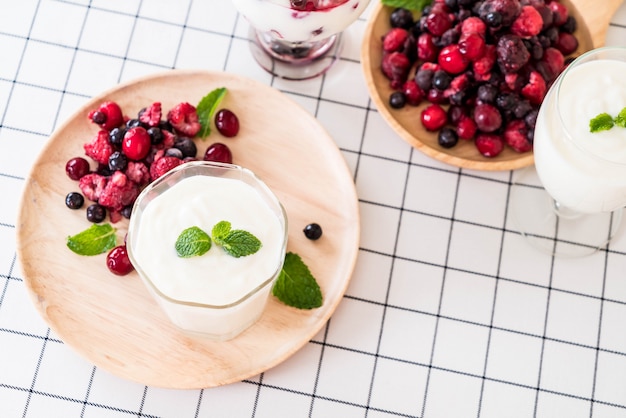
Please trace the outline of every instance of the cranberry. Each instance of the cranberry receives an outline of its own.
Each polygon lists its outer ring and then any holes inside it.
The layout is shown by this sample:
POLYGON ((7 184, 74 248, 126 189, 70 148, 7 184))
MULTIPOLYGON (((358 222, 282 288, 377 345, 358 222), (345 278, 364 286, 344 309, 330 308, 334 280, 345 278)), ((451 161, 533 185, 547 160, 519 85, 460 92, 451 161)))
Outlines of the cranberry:
POLYGON ((424 97, 424 93, 417 84, 415 80, 409 80, 403 85, 402 92, 406 97, 406 102, 412 106, 416 106, 420 104, 424 97))
POLYGON ((477 135, 475 140, 475 144, 478 150, 483 156, 491 158, 495 157, 501 153, 504 148, 504 142, 501 136, 494 134, 485 133, 481 133, 477 135))
POLYGON ((384 35, 383 40, 383 50, 387 52, 391 52, 400 51, 403 47, 408 37, 408 31, 403 28, 393 28, 384 35))
POLYGON ((570 33, 564 32, 560 32, 555 46, 563 55, 569 55, 573 53, 577 50, 579 44, 576 37, 570 33))
POLYGON ((111 250, 107 255, 106 260, 106 264, 109 270, 114 274, 121 276, 126 275, 133 271, 134 269, 133 265, 132 265, 128 256, 126 245, 119 245, 111 250))
POLYGON ((90 172, 89 162, 85 159, 81 157, 76 157, 67 161, 65 168, 66 173, 69 178, 76 181, 90 172))
POLYGON ((476 122, 477 126, 480 131, 488 133, 493 132, 500 128, 502 124, 502 117, 500 113, 497 108, 490 104, 478 104, 474 110, 474 121, 476 122))
POLYGON ((392 52, 384 55, 381 64, 381 68, 386 77, 391 80, 391 86, 395 89, 400 87, 406 80, 411 64, 410 60, 406 55, 400 52, 392 52))
POLYGON ((433 37, 430 33, 424 32, 418 38, 417 44, 418 58, 421 60, 428 62, 432 62, 436 60, 438 52, 438 50, 433 41, 433 37))
POLYGON ((483 56, 485 49, 486 44, 484 38, 480 35, 476 33, 471 33, 469 34, 463 34, 460 39, 458 44, 459 46, 459 51, 464 55, 467 60, 473 61, 483 56))
POLYGON ((221 134, 226 137, 233 137, 237 135, 239 131, 239 121, 237 116, 230 110, 226 109, 222 109, 217 112, 215 119, 215 123, 216 127, 221 134))
POLYGON ((458 133, 459 138, 468 140, 474 138, 478 129, 476 124, 474 120, 467 116, 465 116, 460 118, 456 125, 457 135, 458 133))
POLYGON ((147 156, 151 148, 151 138, 147 131, 143 127, 137 126, 139 127, 134 127, 127 130, 124 136, 122 144, 122 150, 129 159, 136 161, 143 159, 147 156))
POLYGON ((423 125, 427 130, 432 131, 436 131, 442 128, 447 122, 447 113, 440 105, 436 104, 429 104, 421 113, 421 121, 423 125))
POLYGON ((548 7, 552 10, 553 14, 553 21, 554 25, 559 26, 565 24, 567 20, 568 14, 567 8, 562 4, 557 1, 553 1, 548 4, 548 7))
POLYGON ((464 71, 467 67, 469 63, 467 59, 461 52, 458 44, 452 44, 454 45, 449 45, 441 49, 438 58, 438 62, 442 69, 446 71, 451 74, 458 74, 464 71))
POLYGON ((232 154, 228 146, 222 143, 212 143, 207 149, 204 156, 204 161, 210 161, 226 163, 232 164, 232 154))

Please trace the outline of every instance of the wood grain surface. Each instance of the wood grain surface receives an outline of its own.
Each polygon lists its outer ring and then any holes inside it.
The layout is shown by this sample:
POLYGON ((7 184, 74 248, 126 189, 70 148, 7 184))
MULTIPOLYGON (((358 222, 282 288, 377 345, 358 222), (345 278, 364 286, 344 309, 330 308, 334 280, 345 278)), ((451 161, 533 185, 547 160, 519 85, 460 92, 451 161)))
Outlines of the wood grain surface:
MULTIPOLYGON (((518 153, 507 147, 501 154, 494 158, 486 158, 479 154, 473 142, 460 140, 454 148, 446 149, 438 145, 436 134, 425 130, 419 120, 420 111, 427 105, 425 101, 419 107, 407 106, 401 109, 394 109, 389 106, 388 99, 393 90, 389 87, 389 81, 382 73, 380 66, 382 55, 382 37, 389 29, 389 19, 392 9, 379 3, 373 9, 368 21, 361 50, 361 62, 367 86, 374 104, 383 118, 400 137, 420 151, 435 159, 451 165, 469 169, 496 171, 518 169, 534 164, 532 152, 518 153)), ((622 0, 610 0, 599 2, 588 0, 560 0, 578 21, 578 28, 575 34, 579 41, 579 47, 574 56, 603 44, 610 19, 622 0)))
MULTIPOLYGON (((324 325, 342 298, 352 274, 358 251, 360 227, 358 204, 354 183, 345 161, 333 140, 311 115, 282 93, 258 82, 223 73, 174 70, 122 85, 90 101, 53 134, 34 166, 26 183, 17 226, 17 248, 25 284, 39 313, 61 339, 92 363, 116 375, 147 385, 179 389, 212 387, 249 378, 281 362, 307 343, 324 325), (297 252, 309 266, 324 292, 324 305, 320 308, 306 311, 287 307, 272 296, 261 319, 237 338, 226 342, 214 342, 184 335, 172 326, 135 273, 122 277, 111 274, 105 264, 105 255, 89 257, 74 254, 65 246, 66 238, 88 228, 84 210, 73 211, 65 207, 64 198, 68 192, 78 190, 77 184, 66 176, 64 168, 67 159, 84 154, 82 145, 98 131, 88 120, 87 113, 104 100, 114 100, 120 104, 125 114, 134 117, 139 110, 155 101, 162 102, 164 112, 183 100, 195 104, 207 93, 218 86, 229 89, 220 107, 232 109, 240 117, 241 129, 237 138, 226 139, 215 130, 206 141, 197 140, 199 156, 213 141, 227 142, 233 153, 234 163, 250 168, 276 193, 288 213, 289 235, 288 251, 297 252), (310 222, 318 222, 325 231, 318 241, 307 240, 301 230, 310 222)), ((122 243, 128 222, 124 220, 116 224, 118 243, 122 243)))

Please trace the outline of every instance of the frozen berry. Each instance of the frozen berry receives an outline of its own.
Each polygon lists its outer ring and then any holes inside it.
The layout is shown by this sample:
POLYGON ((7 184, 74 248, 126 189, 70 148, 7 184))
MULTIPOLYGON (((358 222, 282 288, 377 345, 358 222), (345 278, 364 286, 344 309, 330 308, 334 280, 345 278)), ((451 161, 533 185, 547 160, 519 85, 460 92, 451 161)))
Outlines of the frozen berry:
POLYGON ((411 64, 411 62, 405 54, 398 52, 392 52, 384 55, 381 64, 381 69, 383 73, 391 82, 391 87, 395 89, 400 87, 406 80, 411 64))
POLYGON ((100 194, 98 199, 98 203, 106 208, 111 210, 111 214, 114 212, 119 212, 124 207, 133 203, 139 193, 139 187, 134 182, 130 181, 124 173, 120 171, 115 171, 112 175, 100 194))
POLYGON ((560 26, 566 23, 568 16, 568 12, 567 8, 562 4, 557 1, 553 1, 548 4, 548 7, 552 10, 553 14, 553 22, 555 26, 560 26))
POLYGON ((499 28, 502 24, 502 16, 500 13, 496 12, 490 12, 485 15, 484 20, 491 28, 499 28))
POLYGON ((419 105, 422 101, 424 97, 424 93, 417 84, 415 80, 407 80, 404 84, 402 88, 402 92, 405 96, 407 103, 413 106, 419 105))
POLYGON ((427 130, 432 131, 436 131, 442 128, 447 122, 447 113, 440 105, 436 104, 431 104, 421 111, 421 121, 423 125, 427 130))
POLYGON ((406 95, 402 92, 396 91, 391 94, 389 98, 389 105, 393 108, 398 109, 403 108, 406 104, 406 95))
POLYGON ((141 110, 138 115, 139 121, 146 126, 151 127, 158 127, 161 120, 162 114, 162 107, 160 102, 155 102, 147 108, 141 110))
POLYGON ((228 109, 221 109, 216 113, 215 120, 215 124, 217 129, 223 136, 228 137, 233 137, 237 135, 239 131, 240 126, 238 118, 235 113, 228 109))
POLYGON ((577 27, 577 21, 575 17, 571 15, 567 17, 566 21, 560 28, 563 32, 572 34, 576 31, 577 27))
POLYGON ((429 33, 426 32, 419 35, 417 43, 418 59, 428 62, 432 62, 436 60, 438 52, 438 50, 434 43, 433 36, 429 33))
POLYGON ((522 40, 519 36, 511 34, 505 34, 499 38, 496 49, 497 55, 497 61, 503 73, 509 73, 518 71, 528 62, 530 55, 522 40))
POLYGON ((476 136, 475 143, 476 146, 481 155, 491 158, 495 157, 503 151, 504 147, 504 142, 501 136, 494 134, 485 133, 481 133, 476 136))
POLYGON ((483 20, 476 16, 470 16, 461 22, 461 34, 477 34, 483 37, 486 33, 486 26, 483 20))
POLYGON ((521 90, 521 94, 530 101, 530 103, 537 105, 541 104, 545 95, 547 91, 547 85, 544 79, 541 74, 536 71, 532 71, 529 76, 529 80, 528 84, 524 86, 521 90))
POLYGON ((304 229, 303 230, 304 234, 307 238, 311 240, 315 240, 319 239, 322 235, 323 231, 320 225, 316 223, 312 223, 307 225, 306 225, 304 229))
POLYGON ((117 103, 110 101, 105 101, 95 110, 91 110, 88 114, 89 119, 100 126, 107 131, 119 126, 123 123, 123 115, 121 109, 117 103))
POLYGON ((128 163, 128 159, 122 152, 116 151, 109 157, 108 166, 111 171, 125 170, 128 163))
POLYGON ((157 145, 163 142, 164 138, 164 135, 160 128, 152 126, 154 127, 148 127, 147 132, 153 145, 157 145))
POLYGON ((410 10, 403 8, 397 8, 391 13, 390 18, 390 23, 391 27, 400 27, 406 29, 408 29, 412 27, 414 23, 414 19, 413 14, 410 10))
POLYGON ((498 91, 499 91, 497 87, 489 84, 483 84, 478 87, 477 92, 477 97, 481 102, 486 103, 493 103, 498 95, 498 91))
POLYGON ((438 70, 433 74, 432 83, 433 87, 439 90, 444 90, 448 88, 452 79, 452 78, 446 71, 442 70, 438 70))
POLYGON ((564 55, 569 55, 573 53, 577 50, 579 44, 576 37, 570 33, 564 32, 560 32, 558 36, 557 42, 555 43, 555 47, 564 55))
POLYGON ((458 43, 459 47, 459 51, 464 55, 467 60, 473 61, 483 56, 485 50, 486 44, 483 36, 477 33, 471 33, 467 34, 463 34, 460 39, 458 43))
POLYGON ((484 0, 478 7, 478 15, 485 20, 489 20, 488 14, 496 12, 501 16, 501 24, 504 26, 510 26, 521 11, 521 5, 519 0, 484 0))
POLYGON ((168 156, 164 156, 155 161, 150 167, 150 177, 153 181, 160 177, 172 169, 182 164, 183 164, 183 160, 175 157, 168 156))
POLYGON ((165 150, 165 152, 164 156, 173 157, 177 158, 183 160, 181 159, 185 158, 181 150, 177 148, 172 147, 165 150))
POLYGON ((228 146, 222 143, 214 143, 209 146, 205 152, 204 157, 204 161, 210 161, 226 163, 232 164, 232 154, 228 146))
POLYGON ((86 175, 90 172, 90 167, 89 162, 85 159, 81 157, 76 157, 67 161, 65 168, 66 173, 69 178, 76 181, 86 175))
POLYGON ((426 63, 419 67, 417 71, 414 79, 417 85, 424 91, 428 91, 432 86, 432 81, 434 74, 435 70, 433 65, 429 63, 426 63))
POLYGON ((389 52, 401 51, 409 35, 408 31, 403 28, 392 28, 383 36, 382 45, 384 51, 389 52))
POLYGON ((178 149, 182 152, 183 158, 188 157, 196 157, 197 153, 197 147, 193 140, 189 138, 185 137, 180 137, 176 139, 176 140, 173 146, 174 148, 178 149))
POLYGON ((503 134, 505 142, 515 151, 521 153, 529 151, 533 148, 527 136, 528 128, 523 120, 516 119, 507 123, 503 134))
POLYGON ((453 45, 449 45, 441 49, 438 56, 438 62, 442 69, 446 71, 451 74, 458 74, 464 71, 467 67, 469 63, 468 59, 462 54, 460 50, 458 45, 454 44, 453 45))
POLYGON ((447 13, 441 12, 433 12, 428 14, 425 21, 425 26, 428 31, 435 36, 441 36, 451 27, 452 23, 447 13))
POLYGON ((544 23, 541 14, 532 6, 527 5, 522 7, 521 11, 511 26, 510 31, 514 34, 524 38, 529 38, 533 36, 538 35, 541 31, 544 23))
POLYGON ((145 127, 139 119, 135 118, 127 120, 125 125, 126 129, 129 129, 137 127, 145 127))
POLYGON ((488 133, 493 132, 500 128, 502 124, 502 117, 500 113, 497 108, 492 105, 488 104, 478 104, 474 110, 474 120, 477 126, 480 131, 488 133))
POLYGON ((476 134, 478 128, 475 122, 470 116, 465 116, 460 118, 456 125, 456 131, 459 138, 468 140, 473 138, 476 134))
POLYGON ((124 136, 122 144, 122 150, 127 157, 132 160, 137 161, 141 160, 147 156, 151 148, 151 139, 146 130, 142 127, 138 126, 127 130, 124 136))
POLYGON ((77 192, 71 192, 66 195, 65 202, 67 207, 71 209, 78 209, 82 207, 84 203, 84 199, 83 195, 77 192))
POLYGON ((167 120, 176 131, 177 133, 189 137, 193 137, 200 131, 201 127, 196 108, 192 105, 186 102, 181 102, 170 110, 167 115, 167 120))
POLYGON ((445 148, 451 148, 455 146, 458 142, 459 138, 457 132, 453 129, 449 127, 444 127, 439 131, 438 136, 438 144, 445 148))
POLYGON ((93 223, 99 223, 105 220, 106 214, 106 210, 101 204, 94 203, 87 207, 86 212, 86 216, 87 220, 93 223))
POLYGON ((109 133, 109 139, 110 143, 116 147, 120 147, 121 148, 122 143, 125 132, 126 132, 125 127, 117 127, 112 129, 109 133))
POLYGON ((109 141, 109 132, 105 130, 101 129, 93 136, 91 140, 83 145, 86 155, 90 157, 95 161, 101 164, 108 164, 108 159, 114 150, 113 146, 109 141))
POLYGON ((112 273, 116 275, 123 276, 128 274, 134 270, 134 268, 128 256, 126 245, 120 245, 112 249, 107 255, 106 260, 106 264, 108 268, 112 273))

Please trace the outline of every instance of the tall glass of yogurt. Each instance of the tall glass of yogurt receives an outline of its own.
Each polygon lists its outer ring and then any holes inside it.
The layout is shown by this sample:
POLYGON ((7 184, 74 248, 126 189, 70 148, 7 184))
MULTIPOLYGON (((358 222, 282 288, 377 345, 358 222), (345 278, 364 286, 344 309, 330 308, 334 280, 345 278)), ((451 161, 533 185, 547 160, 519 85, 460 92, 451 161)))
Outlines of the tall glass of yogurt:
POLYGON ((616 233, 620 222, 622 209, 626 204, 626 128, 617 125, 607 130, 591 132, 590 121, 604 112, 614 118, 626 107, 626 47, 603 47, 585 53, 572 62, 550 88, 539 111, 534 136, 534 160, 538 178, 549 197, 541 197, 543 190, 536 188, 519 189, 514 196, 519 204, 524 200, 526 209, 519 209, 520 204, 512 205, 516 211, 515 216, 527 236, 536 244, 556 255, 580 256, 592 253, 606 245, 616 233))
POLYGON ((136 200, 131 215, 127 237, 127 248, 130 259, 150 293, 172 323, 186 333, 216 340, 228 340, 234 338, 258 320, 263 312, 272 287, 282 268, 287 244, 287 217, 283 207, 271 190, 250 170, 235 165, 200 161, 183 163, 146 187, 136 200), (183 258, 176 251, 176 240, 186 228, 196 227, 210 235, 214 226, 223 221, 230 222, 233 230, 244 230, 255 236, 261 243, 259 250, 253 254, 235 258, 214 242, 206 253, 183 258))
POLYGON ((326 72, 340 56, 342 41, 342 32, 362 14, 370 0, 231 0, 237 10, 250 24, 249 38, 252 54, 261 67, 276 76, 287 79, 298 80, 313 78, 326 72))

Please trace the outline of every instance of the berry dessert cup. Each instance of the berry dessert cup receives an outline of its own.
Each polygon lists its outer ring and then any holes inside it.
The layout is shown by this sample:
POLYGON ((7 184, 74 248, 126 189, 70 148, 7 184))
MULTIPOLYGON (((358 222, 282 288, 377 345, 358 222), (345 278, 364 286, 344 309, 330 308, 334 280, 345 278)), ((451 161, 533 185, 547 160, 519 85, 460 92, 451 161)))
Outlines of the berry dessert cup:
POLYGON ((626 88, 626 47, 603 47, 585 53, 572 62, 551 87, 539 111, 534 136, 534 155, 537 174, 543 187, 530 187, 522 175, 513 187, 512 200, 513 217, 523 234, 536 246, 554 255, 579 256, 590 254, 603 247, 613 238, 621 221, 622 209, 626 204, 626 88))
POLYGON ((250 24, 249 38, 252 54, 261 67, 277 77, 294 80, 309 79, 325 73, 340 56, 342 32, 361 15, 370 0, 232 0, 234 5, 250 24))
POLYGON ((259 319, 264 309, 274 283, 281 271, 285 256, 287 241, 287 217, 283 207, 271 190, 249 170, 235 165, 215 162, 193 161, 176 167, 146 187, 138 197, 133 207, 127 238, 128 256, 149 291, 172 323, 186 333, 220 341, 234 338, 259 319), (216 238, 216 225, 229 223, 226 232, 252 234, 259 242, 255 252, 241 254, 232 251, 242 241, 216 238), (184 235, 189 231, 205 231, 205 235, 184 235), (199 241, 204 247, 196 246, 199 241))

